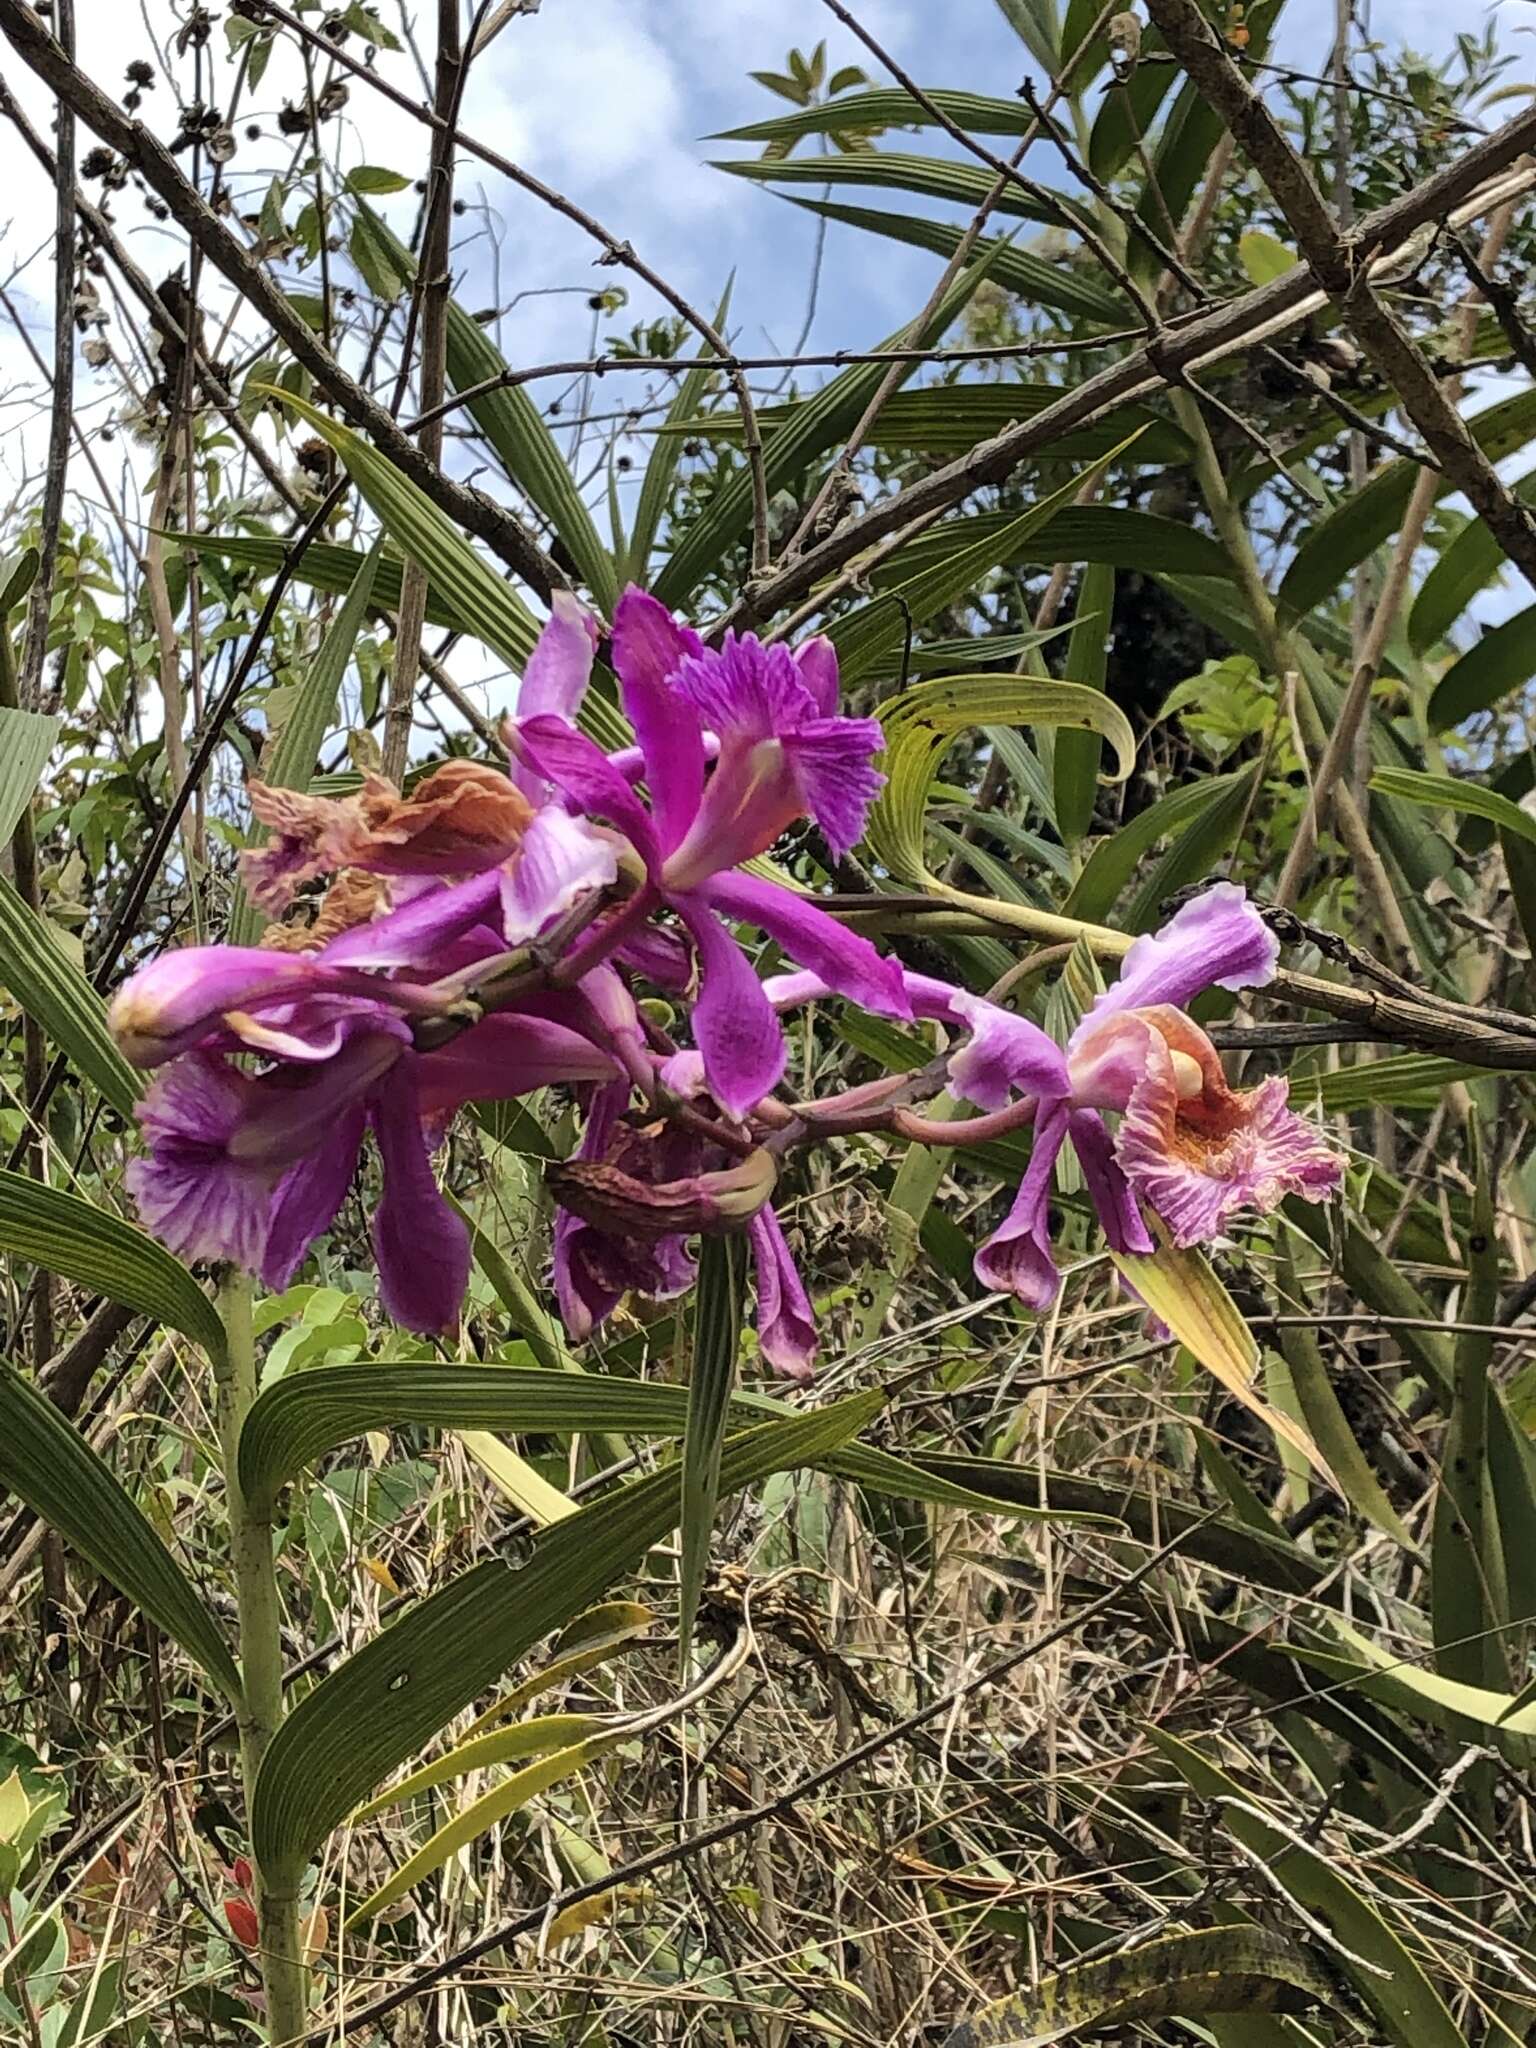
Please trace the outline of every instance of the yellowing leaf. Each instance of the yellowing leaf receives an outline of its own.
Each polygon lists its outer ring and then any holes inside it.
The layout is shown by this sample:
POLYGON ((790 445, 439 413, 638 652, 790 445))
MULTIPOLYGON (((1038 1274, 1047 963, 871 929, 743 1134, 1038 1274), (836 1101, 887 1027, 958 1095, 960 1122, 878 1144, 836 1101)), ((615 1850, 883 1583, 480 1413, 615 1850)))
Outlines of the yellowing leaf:
POLYGON ((1239 260, 1252 283, 1258 286, 1267 284, 1295 268, 1299 259, 1287 246, 1272 235, 1260 229, 1249 229, 1239 237, 1239 260))
POLYGON ((1300 1451, 1332 1487, 1339 1484, 1307 1431, 1267 1400, 1257 1381, 1260 1351, 1242 1316, 1223 1284, 1198 1249, 1178 1249, 1165 1242, 1150 1256, 1112 1253, 1115 1265, 1154 1314, 1231 1395, 1267 1425, 1276 1437, 1300 1451))
POLYGON ((387 1563, 378 1557, 364 1555, 360 1560, 362 1569, 370 1579, 391 1597, 401 1597, 403 1591, 387 1563))
POLYGON ((460 1441, 478 1465, 512 1504, 542 1527, 577 1513, 577 1505, 489 1431, 459 1431, 460 1441))

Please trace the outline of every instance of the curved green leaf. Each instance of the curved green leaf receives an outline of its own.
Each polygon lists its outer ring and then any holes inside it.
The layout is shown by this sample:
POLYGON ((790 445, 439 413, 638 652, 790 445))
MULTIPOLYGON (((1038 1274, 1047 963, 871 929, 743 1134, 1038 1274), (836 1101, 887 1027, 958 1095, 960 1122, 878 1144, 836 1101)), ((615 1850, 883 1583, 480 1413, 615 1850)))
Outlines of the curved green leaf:
MULTIPOLYGON (((1059 402, 1060 386, 1010 382, 1002 384, 937 384, 893 393, 881 409, 868 435, 869 445, 900 451, 915 449, 956 455, 1059 402)), ((1220 543, 1197 529, 1135 508, 1068 507, 1058 515, 1064 524, 1047 538, 1061 555, 1025 553, 1018 560, 1089 559, 1073 552, 1073 542, 1084 538, 1098 556, 1122 563, 1230 578, 1232 571, 1220 543), (1132 551, 1138 546, 1150 550, 1150 560, 1132 551)), ((1136 460, 1152 464, 1187 460, 1188 444, 1180 430, 1149 407, 1129 404, 1052 441, 1044 459, 1054 462, 1088 460, 1119 450, 1136 435, 1136 460)), ((681 420, 670 432, 741 443, 740 415, 725 406, 703 416, 681 420)), ((797 424, 814 397, 761 409, 758 423, 769 438, 797 424)), ((1017 513, 995 510, 971 514, 950 524, 968 528, 974 538, 1007 527, 1017 513)), ((933 529, 912 539, 896 558, 898 575, 940 543, 936 536, 945 529, 933 529)))
POLYGON ((1255 2011, 1297 2011, 1336 1999, 1332 1980, 1298 1946, 1256 1927, 1238 1925, 1171 1934, 1125 1947, 1122 1953, 1055 1971, 1033 1988, 990 2004, 947 2035, 942 2048, 1047 2048, 1081 2034, 1117 2030, 1139 2021, 1255 2011))
MULTIPOLYGON (((1082 273, 1070 263, 1051 261, 1000 238, 983 237, 971 245, 975 259, 986 263, 995 282, 1031 305, 1050 307, 1084 319, 1111 326, 1123 325, 1131 315, 1127 303, 1102 280, 1082 273)), ((777 195, 788 203, 840 224, 952 258, 966 231, 957 225, 916 215, 852 206, 785 193, 777 195)))
POLYGON ((1444 731, 1478 713, 1489 709, 1536 674, 1536 605, 1530 605, 1484 633, 1475 646, 1452 663, 1438 681, 1430 697, 1425 715, 1432 731, 1444 731))
POLYGON ((4 1361, 0 1359, 0 1480, 194 1658, 232 1703, 240 1697, 240 1683, 235 1663, 214 1619, 162 1541, 101 1460, 59 1410, 4 1361))
MULTIPOLYGON (((282 569, 289 551, 282 539, 263 535, 228 535, 167 530, 164 537, 182 551, 211 555, 266 575, 282 569)), ((316 541, 306 548, 293 572, 293 580, 304 587, 344 596, 353 587, 367 557, 363 551, 316 541)), ((374 612, 397 612, 400 603, 402 564, 397 554, 385 552, 376 566, 370 603, 374 612)), ((455 607, 437 586, 429 583, 426 622, 475 636, 474 616, 455 607)))
MULTIPOLYGON (((351 1817, 357 1825, 433 1787, 476 1771, 563 1749, 605 1728, 605 1717, 594 1713, 567 1713, 542 1716, 467 1739, 436 1759, 414 1771, 366 1803, 351 1817)), ((359 1917, 378 1909, 378 1901, 359 1910, 359 1917)))
POLYGON ((926 127, 938 125, 932 107, 971 133, 1021 135, 1027 131, 1031 117, 1018 98, 1004 99, 969 92, 940 89, 925 92, 928 106, 900 88, 879 87, 844 94, 788 113, 713 134, 707 139, 721 141, 764 142, 796 139, 809 134, 870 127, 926 127))
MULTIPOLYGON (((983 164, 910 153, 871 151, 849 156, 778 160, 716 161, 711 167, 752 182, 813 184, 820 186, 868 186, 898 190, 914 196, 947 200, 973 211, 989 198, 997 181, 995 172, 983 164)), ((1044 224, 1071 227, 1076 209, 1064 194, 1034 199, 1010 184, 993 206, 993 212, 1044 224)))
MULTIPOLYGON (((710 367, 709 354, 701 353, 678 383, 676 393, 656 437, 647 464, 635 510, 620 581, 631 580, 648 589, 650 561, 663 520, 666 515, 682 451, 682 442, 671 433, 678 423, 696 412, 713 377, 722 373, 710 367)), ((728 316, 731 293, 729 284, 717 308, 713 324, 722 332, 728 316)))
MULTIPOLYGON (((1280 587, 1279 606, 1289 618, 1301 618, 1337 590, 1357 565, 1398 529, 1418 477, 1424 473, 1421 465, 1402 457, 1379 470, 1363 487, 1352 492, 1310 529, 1298 547, 1280 587)), ((1527 390, 1489 407, 1466 423, 1468 432, 1491 460, 1500 461, 1522 446, 1536 430, 1536 391, 1527 390)), ((1437 496, 1453 489, 1448 477, 1438 479, 1437 496)))
MULTIPOLYGON (((1436 647, 1478 593, 1500 573, 1509 559, 1483 519, 1473 517, 1446 543, 1412 600, 1407 623, 1408 641, 1414 653, 1421 657, 1436 647)), ((1536 502, 1536 469, 1512 484, 1512 494, 1525 504, 1536 502)))
POLYGON ((105 1005, 48 923, 31 912, 7 877, 0 876, 0 981, 24 1011, 40 1025, 49 1039, 120 1115, 131 1119, 142 1087, 141 1079, 120 1053, 107 1026, 105 1005))
POLYGON ((0 1168, 0 1248, 146 1314, 191 1338, 211 1358, 223 1358, 225 1338, 218 1314, 187 1268, 142 1230, 76 1196, 0 1168))
POLYGON ((1449 809, 1482 818, 1522 839, 1536 841, 1536 819, 1519 805, 1494 790, 1463 779, 1404 769, 1380 768, 1371 776, 1371 790, 1431 809, 1449 809))
POLYGON ((1064 914, 1097 923, 1108 915, 1148 851, 1164 839, 1181 834, 1234 789, 1241 788, 1245 800, 1256 770, 1246 767, 1223 775, 1204 777, 1171 790, 1111 836, 1097 842, 1063 907, 1064 914))
POLYGON ((923 856, 924 813, 938 763, 958 732, 989 725, 1040 725, 1092 731, 1109 740, 1116 752, 1115 780, 1125 780, 1134 765, 1135 739, 1125 715, 1103 693, 1086 686, 1027 677, 963 676, 933 679, 917 685, 881 707, 887 742, 884 764, 888 779, 870 815, 869 838, 879 857, 899 880, 920 884, 928 878, 923 856))

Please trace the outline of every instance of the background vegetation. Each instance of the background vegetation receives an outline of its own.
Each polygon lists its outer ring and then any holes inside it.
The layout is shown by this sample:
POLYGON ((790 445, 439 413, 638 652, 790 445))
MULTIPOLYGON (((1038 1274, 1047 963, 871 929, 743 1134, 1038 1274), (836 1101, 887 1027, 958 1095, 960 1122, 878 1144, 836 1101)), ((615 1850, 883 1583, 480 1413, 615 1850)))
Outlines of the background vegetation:
MULTIPOLYGON (((1018 1175, 1014 1152, 937 1156, 856 1139, 814 1155, 783 1206, 824 1326, 817 1385, 787 1399, 734 1327, 728 1270, 672 1314, 622 1317, 573 1357, 551 1313, 543 1166, 573 1141, 564 1099, 459 1119, 441 1166, 476 1227, 471 1305, 456 1347, 403 1336, 375 1306, 362 1183, 301 1283, 254 1306, 264 1429, 239 1470, 272 1511, 290 1706, 257 1851, 300 1872, 313 2040, 576 2043, 1047 2042, 1093 2032, 1231 2047, 1522 2044, 1536 2033, 1530 1771, 1536 1737, 1531 944, 1536 914, 1532 483, 1536 118, 1525 45, 1495 24, 1421 55, 1368 37, 1343 3, 1336 50, 1293 61, 1282 2, 1002 0, 1024 79, 917 80, 836 0, 826 46, 779 56, 763 9, 763 118, 721 139, 721 169, 836 228, 933 252, 929 301, 844 358, 734 356, 729 294, 696 308, 645 269, 645 216, 599 224, 457 122, 465 70, 541 24, 517 3, 412 22, 358 5, 164 7, 126 81, 95 76, 89 4, 0 2, 0 110, 57 182, 58 312, 42 487, 7 509, 0 634, 0 1209, 6 1366, 0 1405, 0 2037, 46 2046, 245 2040, 262 2027, 252 1829, 227 1701, 236 1582, 212 1364, 228 1369, 210 1284, 141 1237, 122 1189, 139 1083, 106 1033, 104 1000, 135 964, 184 939, 253 933, 236 877, 250 774, 337 794, 378 763, 408 778, 444 755, 488 756, 552 588, 569 581, 603 614, 632 579, 701 624, 832 631, 851 703, 909 735, 924 678, 966 672, 947 752, 907 746, 903 803, 846 863, 802 831, 777 858, 914 966, 993 988, 1060 1033, 1094 990, 1099 932, 1144 932, 1194 883, 1229 875, 1277 913, 1287 972, 1263 998, 1201 1010, 1236 1074, 1282 1070, 1352 1162, 1342 1205, 1278 1212, 1185 1273, 1164 1344, 1119 1293, 1085 1206, 1062 1196, 1067 1290, 1043 1319, 977 1291, 969 1260, 1018 1175), (565 211, 595 244, 591 362, 508 365, 463 277, 509 183, 565 211), (678 1680, 677 1456, 691 1371, 723 1345, 739 1374, 695 1662, 678 1680), (1031 690, 1053 677, 1103 689, 1136 728, 1130 780, 1101 783, 1098 740, 1029 724, 1031 690), (384 165, 338 157, 339 116, 387 95, 417 119, 415 155, 384 165), (126 223, 146 210, 177 243, 151 274, 126 223), (241 169, 254 125, 291 153, 271 179, 241 169), (537 1393, 495 1391, 495 1365, 545 1367, 537 1393), (58 96, 55 130, 28 119, 23 77, 58 96), (636 275, 667 310, 624 332, 636 275), (269 63, 303 86, 270 111, 269 63), (490 214, 456 196, 472 162, 490 214)), ((809 1092, 909 1065, 929 1041, 830 1007, 796 1031, 794 1077, 809 1092)))

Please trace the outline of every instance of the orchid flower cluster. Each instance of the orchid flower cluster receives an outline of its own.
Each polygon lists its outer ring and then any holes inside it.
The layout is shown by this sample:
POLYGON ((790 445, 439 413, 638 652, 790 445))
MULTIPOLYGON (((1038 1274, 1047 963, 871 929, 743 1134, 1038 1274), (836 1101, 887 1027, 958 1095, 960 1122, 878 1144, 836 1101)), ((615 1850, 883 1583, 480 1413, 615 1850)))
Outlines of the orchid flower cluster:
POLYGON ((976 1253, 977 1278, 1040 1309, 1059 1288, 1047 1217, 1058 1156, 1070 1144, 1112 1249, 1151 1252, 1150 1216, 1178 1246, 1212 1239, 1238 1211, 1331 1194, 1342 1164, 1289 1105, 1283 1077, 1235 1092, 1186 1005, 1204 989, 1260 986, 1275 972, 1276 941, 1240 888, 1217 884, 1132 948, 1063 1048, 1032 1022, 964 989, 907 970, 796 890, 747 871, 796 820, 811 819, 836 857, 857 844, 878 788, 879 723, 840 715, 836 651, 819 635, 790 648, 730 634, 715 651, 647 594, 631 588, 616 607, 609 650, 636 745, 605 753, 575 722, 599 645, 595 620, 562 595, 525 668, 504 767, 449 760, 403 795, 378 775, 341 800, 252 784, 252 810, 270 837, 242 857, 247 890, 275 921, 258 947, 195 946, 162 955, 115 997, 110 1021, 127 1057, 157 1071, 139 1110, 146 1148, 127 1173, 144 1224, 183 1258, 233 1262, 283 1289, 345 1202, 370 1132, 384 1168, 371 1230, 384 1308, 422 1333, 452 1330, 469 1284, 470 1231, 438 1185, 431 1158, 457 1109, 555 1087, 574 1091, 585 1118, 576 1154, 552 1170, 555 1292, 570 1336, 584 1340, 630 1295, 663 1302, 690 1288, 699 1233, 745 1231, 754 1256, 759 1346, 774 1369, 804 1379, 818 1345, 811 1303, 772 1203, 783 1161, 794 1145, 870 1124, 953 1145, 956 1123, 926 1125, 897 1079, 807 1105, 785 1099, 784 1010, 832 995, 894 1020, 935 1019, 949 1035, 948 1090, 981 1111, 968 1134, 1034 1125, 1029 1164, 1007 1218, 976 1253), (798 970, 761 981, 732 930, 745 924, 769 937, 798 970), (324 877, 324 894, 295 908, 297 892, 324 877))

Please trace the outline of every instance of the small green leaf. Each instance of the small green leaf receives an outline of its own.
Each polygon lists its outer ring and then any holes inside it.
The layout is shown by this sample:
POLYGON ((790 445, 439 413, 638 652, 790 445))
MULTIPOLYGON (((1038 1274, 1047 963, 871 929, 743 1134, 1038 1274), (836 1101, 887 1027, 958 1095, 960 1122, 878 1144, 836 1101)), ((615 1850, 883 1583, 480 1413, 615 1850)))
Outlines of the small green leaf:
POLYGON ((1265 285, 1293 270, 1299 260, 1293 251, 1275 237, 1262 229, 1249 229, 1240 234, 1238 248, 1240 262, 1251 282, 1257 286, 1265 285))
POLYGON ((61 938, 24 903, 9 880, 0 875, 0 983, 116 1111, 130 1119, 142 1088, 140 1078, 124 1059, 111 1036, 102 999, 66 951, 61 938))
MULTIPOLYGON (((61 722, 56 716, 0 706, 0 843, 8 844, 17 824, 34 798, 43 770, 57 738, 61 722)), ((8 629, 0 612, 0 633, 8 629)))
POLYGON ((393 194, 408 189, 412 181, 405 175, 389 168, 370 165, 361 165, 348 172, 345 181, 347 189, 354 194, 370 196, 393 194))

